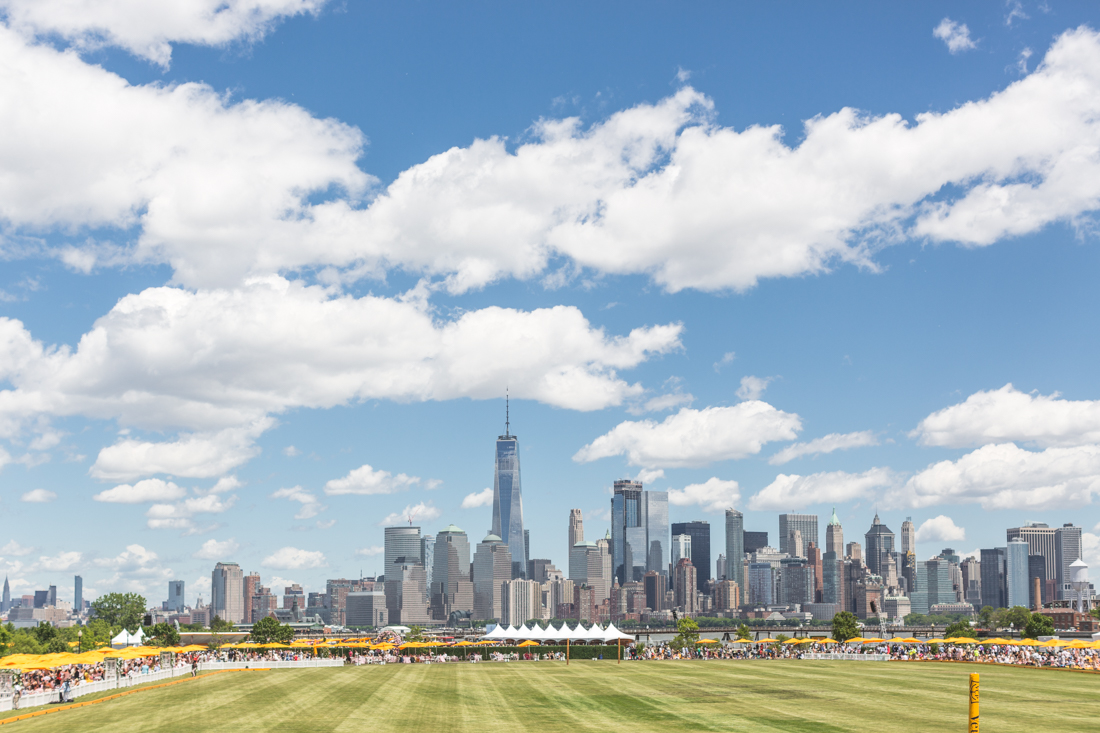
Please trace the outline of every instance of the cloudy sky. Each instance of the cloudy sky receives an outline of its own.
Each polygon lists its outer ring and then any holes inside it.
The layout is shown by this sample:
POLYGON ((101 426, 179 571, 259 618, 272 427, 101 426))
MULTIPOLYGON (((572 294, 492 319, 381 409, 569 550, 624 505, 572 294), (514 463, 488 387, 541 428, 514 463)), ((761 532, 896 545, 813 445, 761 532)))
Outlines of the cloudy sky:
POLYGON ((800 4, 543 3, 385 4, 318 0, 0 0, 0 507, 5 517, 0 563, 17 595, 54 583, 66 599, 79 572, 89 593, 136 589, 158 603, 174 577, 208 598, 212 563, 232 559, 273 586, 381 571, 382 526, 413 519, 432 533, 452 521, 478 540, 490 526, 493 440, 504 428, 504 390, 521 444, 525 507, 533 554, 565 566, 568 509, 581 507, 589 535, 606 531, 611 481, 632 476, 670 494, 672 520, 709 519, 718 556, 724 507, 746 511, 746 528, 776 534, 779 511, 838 512, 849 538, 861 540, 876 510, 895 531, 907 515, 918 525, 919 556, 1005 544, 1004 529, 1029 520, 1083 525, 1089 560, 1099 563, 1100 408, 1097 276, 1100 271, 1100 9, 1088 2, 849 4, 839 11, 800 4))

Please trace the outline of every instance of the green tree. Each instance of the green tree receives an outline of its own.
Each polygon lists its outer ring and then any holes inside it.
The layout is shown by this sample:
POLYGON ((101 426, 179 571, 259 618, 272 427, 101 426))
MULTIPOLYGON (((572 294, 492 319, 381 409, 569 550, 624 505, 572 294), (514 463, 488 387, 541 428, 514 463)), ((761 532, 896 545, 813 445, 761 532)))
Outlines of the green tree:
POLYGON ((949 638, 958 637, 977 638, 977 634, 975 630, 968 621, 961 620, 953 623, 947 626, 944 632, 944 637, 949 638))
POLYGON ((232 622, 223 620, 216 614, 210 622, 210 630, 216 633, 233 631, 234 625, 232 622))
POLYGON ((978 614, 978 620, 980 625, 984 628, 988 629, 995 628, 993 625, 993 618, 995 610, 992 606, 987 605, 982 607, 978 614))
POLYGON ((255 623, 252 628, 250 640, 257 643, 270 643, 274 642, 287 643, 293 638, 294 634, 293 628, 286 624, 282 624, 274 617, 268 616, 255 623))
POLYGON ((151 645, 163 647, 178 646, 180 642, 180 635, 173 625, 166 623, 158 623, 149 628, 146 638, 151 645))
POLYGON ((1022 631, 1026 626, 1031 616, 1031 612, 1026 608, 1022 606, 1015 606, 1005 612, 1001 623, 1004 625, 1010 625, 1017 630, 1022 631))
POLYGON ((145 597, 132 593, 111 593, 100 597, 90 605, 94 616, 105 621, 111 626, 119 626, 132 633, 140 627, 145 613, 147 604, 145 597))
POLYGON ((695 643, 699 637, 699 627, 696 621, 691 618, 684 617, 679 619, 677 622, 678 635, 670 642, 670 646, 677 649, 682 649, 686 647, 694 647, 695 643))
POLYGON ((412 625, 409 632, 405 637, 405 641, 420 642, 424 641, 424 635, 422 626, 412 625))
POLYGON ((749 628, 746 624, 741 624, 736 631, 736 638, 741 639, 751 639, 751 632, 749 628))
POLYGON ((1054 627, 1050 617, 1040 613, 1032 613, 1025 626, 1022 635, 1027 638, 1036 639, 1040 636, 1052 636, 1054 633, 1054 627))
POLYGON ((58 631, 53 625, 47 622, 41 622, 33 631, 35 637, 39 644, 46 645, 58 637, 58 631))
POLYGON ((858 619, 853 613, 846 611, 841 611, 834 616, 832 624, 832 638, 838 641, 843 642, 855 637, 859 636, 859 628, 858 619))

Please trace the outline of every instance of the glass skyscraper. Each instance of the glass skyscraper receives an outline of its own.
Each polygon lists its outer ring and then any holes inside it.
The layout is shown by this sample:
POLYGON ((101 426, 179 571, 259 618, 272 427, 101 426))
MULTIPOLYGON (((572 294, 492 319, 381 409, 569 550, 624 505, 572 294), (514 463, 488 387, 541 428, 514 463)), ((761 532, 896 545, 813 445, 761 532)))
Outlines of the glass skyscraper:
POLYGON ((512 560, 512 578, 521 578, 526 576, 526 569, 524 559, 527 555, 524 536, 522 498, 518 436, 511 435, 508 414, 506 410, 506 430, 504 435, 498 436, 496 444, 494 482, 492 534, 498 536, 508 547, 512 560))
POLYGON ((647 572, 656 572, 668 578, 670 557, 668 501, 668 492, 642 491, 642 483, 630 480, 617 480, 614 485, 614 494, 612 500, 611 552, 614 577, 622 584, 642 580, 647 572))

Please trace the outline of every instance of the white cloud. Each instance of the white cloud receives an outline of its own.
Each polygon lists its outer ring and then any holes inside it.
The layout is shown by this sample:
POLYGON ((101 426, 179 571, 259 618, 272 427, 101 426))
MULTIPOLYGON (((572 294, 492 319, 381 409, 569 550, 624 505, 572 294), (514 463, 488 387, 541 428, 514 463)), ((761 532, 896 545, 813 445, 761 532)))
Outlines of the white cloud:
POLYGON ((24 493, 21 498, 22 502, 35 503, 46 503, 51 502, 57 498, 57 493, 48 490, 39 488, 24 493))
POLYGON ((394 526, 403 524, 409 521, 420 522, 427 522, 436 519, 441 515, 441 511, 430 502, 421 502, 415 505, 407 505, 403 511, 389 514, 379 524, 379 526, 394 526))
POLYGON ((201 478, 219 476, 243 464, 260 452, 253 442, 261 433, 272 425, 273 421, 265 418, 246 428, 232 428, 209 434, 190 434, 171 442, 156 443, 125 439, 101 450, 95 463, 88 472, 97 479, 124 480, 160 473, 178 476, 201 478))
POLYGON ((327 0, 160 0, 149 2, 143 0, 0 0, 0 6, 10 26, 26 33, 60 37, 71 42, 79 49, 94 49, 106 46, 117 46, 162 66, 167 66, 171 57, 171 44, 178 42, 203 45, 221 46, 238 39, 259 40, 280 18, 319 10, 327 0))
POLYGON ((93 497, 95 501, 113 503, 128 503, 161 502, 173 501, 182 498, 186 495, 186 490, 173 483, 158 479, 146 479, 131 485, 123 484, 99 493, 93 497))
POLYGON ((1087 564, 1092 568, 1100 567, 1100 536, 1087 532, 1082 532, 1082 557, 1087 564))
POLYGON ((384 554, 384 547, 380 546, 370 546, 355 551, 357 555, 372 557, 384 554))
POLYGON ((238 498, 234 495, 223 500, 221 495, 210 493, 196 497, 191 497, 175 504, 160 503, 152 505, 146 512, 147 520, 147 526, 152 529, 178 529, 195 530, 193 519, 194 515, 223 513, 232 507, 238 498))
POLYGON ((75 551, 61 552, 54 556, 40 556, 34 569, 47 572, 66 572, 78 567, 83 561, 83 557, 82 553, 75 551))
POLYGON ((163 593, 163 584, 174 577, 173 570, 161 565, 158 555, 154 552, 136 544, 131 544, 120 554, 112 558, 95 559, 94 563, 97 567, 115 571, 112 576, 102 579, 102 586, 114 591, 148 593, 153 588, 158 594, 163 593))
POLYGON ((955 54, 976 48, 976 43, 970 38, 968 26, 963 23, 957 23, 945 17, 933 31, 933 36, 945 42, 950 53, 955 54))
POLYGON ((384 470, 375 470, 368 463, 353 470, 344 478, 329 480, 324 487, 324 492, 329 495, 357 494, 362 495, 389 494, 404 490, 413 485, 420 483, 420 478, 402 473, 395 476, 384 470))
POLYGON ((873 497, 877 489, 887 487, 895 483, 894 475, 886 468, 872 468, 862 473, 856 474, 839 471, 818 473, 804 476, 779 474, 773 482, 753 496, 748 503, 748 509, 755 511, 779 511, 800 509, 811 505, 840 503, 873 497))
POLYGON ((740 500, 739 486, 737 481, 720 479, 713 477, 701 484, 691 484, 682 489, 669 489, 668 494, 669 503, 676 506, 700 506, 704 512, 716 513, 735 506, 740 500))
POLYGON ((301 454, 299 449, 292 445, 283 448, 283 453, 288 457, 295 457, 301 454))
POLYGON ((742 400, 758 400, 762 395, 774 377, 761 378, 756 376, 748 375, 741 379, 740 386, 736 393, 737 397, 742 400))
POLYGON ((1012 443, 986 445, 954 461, 944 461, 931 465, 908 480, 906 484, 891 493, 890 502, 897 506, 924 507, 952 504, 978 503, 983 509, 1066 509, 1090 504, 1094 494, 1100 493, 1100 446, 1051 447, 1041 451, 1028 451, 1012 443))
POLYGON ((21 546, 16 540, 11 540, 0 549, 0 555, 20 557, 25 556, 34 551, 34 548, 21 546))
POLYGON ((203 543, 201 547, 192 556, 199 559, 212 560, 225 560, 240 549, 240 545, 233 539, 226 540, 221 542, 211 539, 203 543))
POLYGON ((1013 441, 1042 447, 1080 445, 1100 442, 1100 401, 1074 401, 1062 399, 1057 392, 1047 396, 1020 392, 1010 383, 999 389, 974 393, 963 402, 940 410, 926 417, 911 434, 923 445, 958 448, 1013 441))
POLYGON ((283 498, 300 503, 301 507, 294 517, 296 519, 308 519, 315 516, 327 508, 319 502, 316 496, 302 489, 300 485, 289 488, 281 488, 274 492, 271 497, 276 499, 283 498))
POLYGON ((694 400, 694 396, 689 393, 683 393, 679 391, 674 391, 669 393, 657 396, 650 399, 645 403, 644 408, 645 412, 659 412, 674 409, 683 406, 690 406, 694 400))
POLYGON ((839 450, 846 450, 852 448, 879 445, 878 439, 872 431, 863 431, 844 434, 833 433, 807 442, 795 443, 779 451, 768 460, 771 465, 782 465, 801 456, 827 454, 839 450))
POLYGON ((641 469, 634 478, 634 480, 643 483, 643 485, 647 485, 665 477, 665 473, 663 469, 641 469))
POLYGON ((713 367, 716 373, 720 372, 723 367, 733 362, 736 358, 736 353, 731 351, 732 352, 726 352, 721 359, 713 364, 713 367))
POLYGON ((966 539, 965 529, 957 526, 951 518, 945 515, 939 515, 923 522, 917 530, 915 539, 918 543, 933 542, 960 542, 966 539))
POLYGON ((1022 75, 1028 73, 1028 62, 1033 53, 1029 47, 1026 47, 1018 54, 1017 69, 1022 75))
POLYGON ((463 499, 461 504, 461 508, 465 509, 482 507, 487 506, 492 506, 494 495, 493 489, 490 487, 478 492, 473 492, 466 495, 463 499))
POLYGON ((650 420, 623 422, 579 450, 573 457, 574 461, 589 462, 607 457, 626 454, 631 464, 649 468, 702 466, 715 461, 735 459, 758 453, 765 442, 794 439, 802 424, 797 415, 781 411, 766 403, 758 401, 747 401, 731 407, 710 407, 700 410, 686 408, 658 423, 650 420))
POLYGON ((264 559, 261 564, 266 568, 281 569, 300 569, 319 568, 327 566, 327 561, 322 551, 311 551, 290 547, 283 547, 264 559))

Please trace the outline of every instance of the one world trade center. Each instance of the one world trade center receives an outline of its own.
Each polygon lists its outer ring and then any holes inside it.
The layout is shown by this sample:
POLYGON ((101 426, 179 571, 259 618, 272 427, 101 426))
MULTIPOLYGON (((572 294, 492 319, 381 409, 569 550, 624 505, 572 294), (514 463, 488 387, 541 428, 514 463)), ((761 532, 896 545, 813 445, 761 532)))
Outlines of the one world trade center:
POLYGON ((518 437, 510 434, 510 426, 508 408, 506 401, 506 432, 498 437, 496 444, 493 503, 492 534, 497 535, 508 545, 512 560, 512 578, 526 577, 526 570, 524 560, 526 554, 523 524, 523 516, 518 437))

